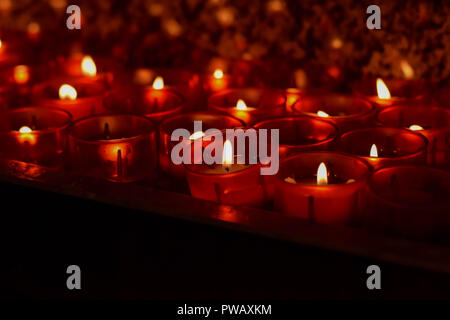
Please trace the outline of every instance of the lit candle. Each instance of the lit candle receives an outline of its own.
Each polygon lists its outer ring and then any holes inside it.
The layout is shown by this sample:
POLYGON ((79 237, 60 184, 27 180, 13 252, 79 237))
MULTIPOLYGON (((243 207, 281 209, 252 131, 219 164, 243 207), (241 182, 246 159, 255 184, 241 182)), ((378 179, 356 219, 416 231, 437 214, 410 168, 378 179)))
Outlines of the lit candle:
POLYGON ((235 154, 233 143, 229 140, 225 140, 221 154, 222 162, 209 165, 205 163, 195 164, 185 164, 186 172, 186 176, 192 196, 196 198, 218 202, 223 204, 250 205, 260 206, 268 200, 260 170, 261 164, 249 164, 248 159, 245 155, 235 154), (245 158, 244 163, 239 163, 238 159, 245 158))
MULTIPOLYGON (((174 146, 179 141, 172 141, 171 136, 174 130, 179 129, 187 129, 191 134, 189 143, 197 139, 204 137, 206 131, 213 128, 219 130, 230 129, 244 126, 243 122, 237 119, 227 115, 223 115, 204 111, 203 112, 199 112, 183 114, 171 117, 162 121, 159 127, 159 136, 160 140, 159 147, 159 156, 160 166, 164 171, 177 178, 185 178, 185 169, 183 165, 174 164, 170 159, 171 152, 174 146), (201 121, 201 128, 195 128, 195 121, 201 121)), ((206 145, 203 141, 201 145, 206 145)))
POLYGON ((154 80, 151 86, 119 86, 107 94, 107 95, 104 101, 106 107, 109 111, 122 113, 126 112, 131 113, 135 113, 143 115, 157 122, 159 122, 182 111, 184 107, 184 99, 177 93, 167 89, 164 84, 164 80, 161 76, 157 76, 154 80))
POLYGON ((398 104, 398 105, 383 109, 377 115, 377 122, 381 125, 400 128, 407 128, 412 131, 415 131, 426 137, 428 141, 428 164, 446 167, 450 167, 450 146, 447 138, 450 131, 450 109, 427 105, 408 105, 398 104))
POLYGON ((49 106, 58 107, 66 110, 71 114, 73 119, 77 119, 91 115, 107 112, 103 105, 103 101, 106 87, 98 82, 92 82, 86 78, 75 78, 67 83, 63 83, 59 80, 55 80, 39 83, 33 87, 32 98, 35 104, 43 106, 49 106))
POLYGON ((340 132, 344 132, 358 128, 364 127, 371 124, 373 120, 375 112, 375 108, 370 103, 364 99, 358 98, 351 95, 341 94, 336 94, 319 93, 313 94, 305 95, 292 106, 293 111, 299 115, 305 115, 313 117, 325 119, 335 124, 340 132))
POLYGON ((241 120, 248 125, 270 118, 284 115, 286 111, 285 102, 287 101, 283 91, 272 89, 244 88, 242 89, 231 89, 222 91, 211 96, 208 101, 208 106, 210 110, 221 113, 225 113, 241 120))
POLYGON ((63 165, 66 153, 66 139, 68 127, 71 121, 71 117, 66 111, 55 108, 25 107, 11 110, 2 113, 0 121, 0 157, 5 159, 22 161, 32 163, 47 167, 59 167, 63 165))
POLYGON ((349 153, 368 162, 375 169, 388 166, 392 166, 401 164, 424 163, 426 159, 427 140, 421 135, 410 130, 391 128, 379 127, 377 128, 369 128, 350 131, 341 135, 336 144, 336 149, 343 152, 349 153))
POLYGON ((351 156, 330 152, 304 152, 283 159, 280 165, 280 170, 275 181, 275 208, 287 215, 322 223, 347 223, 359 217, 365 207, 364 191, 370 171, 369 167, 365 162, 351 156))
MULTIPOLYGON (((364 97, 375 103, 378 108, 382 108, 401 103, 416 104, 430 99, 428 89, 430 86, 425 80, 399 79, 365 78, 353 84, 353 91, 355 95, 364 97)), ((409 65, 404 64, 403 69, 404 67, 405 76, 410 75, 413 70, 409 65)))

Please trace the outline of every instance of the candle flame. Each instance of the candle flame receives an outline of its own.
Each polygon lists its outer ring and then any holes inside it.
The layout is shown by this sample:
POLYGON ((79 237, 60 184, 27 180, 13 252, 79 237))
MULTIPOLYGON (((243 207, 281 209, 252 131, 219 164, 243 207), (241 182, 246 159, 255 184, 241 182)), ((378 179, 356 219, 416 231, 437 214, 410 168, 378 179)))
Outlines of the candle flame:
POLYGON ((19 65, 15 67, 14 66, 13 75, 14 79, 17 84, 24 84, 28 82, 30 78, 29 68, 27 66, 23 65, 19 65))
POLYGON ((191 135, 190 135, 189 139, 191 140, 195 140, 205 136, 205 133, 202 131, 197 131, 195 132, 191 135))
POLYGON ((370 157, 378 157, 378 152, 377 148, 375 144, 373 144, 370 150, 370 157))
POLYGON ((240 98, 237 102, 236 107, 237 110, 247 110, 247 106, 245 102, 241 99, 240 98))
POLYGON ((2 46, 2 41, 0 39, 0 49, 2 46))
POLYGON ((419 125, 412 125, 408 128, 413 131, 417 131, 424 130, 424 128, 419 125))
POLYGON ((153 83, 152 87, 156 90, 160 90, 164 88, 164 81, 162 77, 158 76, 159 77, 156 77, 153 83))
POLYGON ((222 164, 223 167, 228 168, 233 162, 233 152, 232 145, 230 141, 231 140, 226 140, 223 147, 222 164))
POLYGON ((97 68, 95 63, 91 56, 85 56, 82 60, 81 67, 83 75, 91 77, 94 77, 97 73, 97 68))
POLYGON ((19 142, 23 143, 27 143, 31 145, 34 145, 36 142, 36 138, 34 134, 32 134, 32 130, 30 127, 26 126, 22 126, 19 130, 20 135, 19 136, 18 138, 19 142))
POLYGON ((32 131, 32 129, 30 127, 26 126, 22 126, 19 130, 20 133, 31 133, 32 131))
POLYGON ((317 173, 317 184, 320 185, 327 185, 328 183, 328 177, 327 169, 325 163, 321 162, 318 168, 317 173))
POLYGON ((75 88, 70 85, 66 84, 62 84, 59 90, 59 96, 61 100, 75 100, 77 97, 77 92, 75 88))
POLYGON ((329 113, 328 115, 326 112, 319 110, 317 113, 318 116, 321 117, 329 117, 329 113))
POLYGON ((222 79, 224 75, 223 71, 220 69, 216 69, 213 74, 213 77, 216 79, 222 79))
POLYGON ((384 82, 381 78, 378 78, 376 81, 377 92, 379 99, 381 99, 386 100, 391 98, 391 95, 388 88, 384 82))
POLYGON ((402 71, 406 79, 412 79, 414 76, 414 70, 409 63, 405 60, 401 60, 400 65, 402 71))

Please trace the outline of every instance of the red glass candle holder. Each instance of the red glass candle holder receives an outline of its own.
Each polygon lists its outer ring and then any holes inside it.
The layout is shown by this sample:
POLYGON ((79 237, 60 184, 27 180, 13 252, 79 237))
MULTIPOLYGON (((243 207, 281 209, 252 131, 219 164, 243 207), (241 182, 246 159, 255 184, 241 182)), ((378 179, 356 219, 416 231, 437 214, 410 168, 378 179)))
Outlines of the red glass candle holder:
POLYGON ((111 112, 122 113, 133 113, 143 115, 151 119, 156 122, 159 122, 166 118, 173 116, 181 112, 184 107, 184 99, 178 94, 166 89, 154 89, 151 87, 141 87, 130 86, 126 87, 117 87, 108 94, 104 100, 105 107, 111 112))
POLYGON ((271 89, 245 88, 240 89, 233 89, 222 91, 211 96, 208 101, 209 109, 216 112, 228 114, 243 121, 247 126, 257 122, 267 119, 284 115, 286 112, 285 102, 287 101, 283 91, 271 89), (238 102, 242 101, 244 105, 239 106, 238 102))
POLYGON ((450 166, 450 149, 449 142, 447 138, 450 133, 450 109, 425 105, 408 106, 404 105, 400 105, 382 109, 377 115, 377 120, 380 125, 402 128, 409 128, 425 136, 428 141, 428 163, 434 165, 450 166))
POLYGON ((339 151, 351 154, 366 161, 375 169, 390 166, 405 164, 421 164, 426 162, 428 142, 424 136, 409 130, 394 128, 378 127, 374 128, 359 129, 345 133, 338 138, 336 148, 339 151))
POLYGON ((139 68, 120 77, 119 82, 123 85, 128 85, 131 83, 136 86, 147 87, 151 87, 157 78, 162 78, 164 85, 164 89, 177 93, 184 99, 186 105, 186 109, 193 109, 200 106, 198 98, 200 93, 200 80, 198 75, 187 70, 181 69, 157 68, 139 68))
POLYGON ((72 78, 85 77, 90 78, 91 81, 97 81, 111 87, 115 80, 115 76, 122 71, 122 68, 118 62, 112 58, 95 56, 93 57, 81 54, 77 54, 67 57, 58 57, 55 62, 51 63, 52 69, 52 73, 57 77, 66 78, 72 78), (83 65, 83 59, 87 59, 90 59, 88 64, 83 65), (94 70, 92 70, 92 65, 94 66, 94 70))
POLYGON ((35 104, 46 107, 48 106, 61 108, 69 112, 74 120, 82 118, 87 116, 104 113, 106 110, 103 105, 103 100, 107 89, 104 84, 88 78, 76 78, 67 81, 63 80, 53 80, 37 84, 32 88, 32 98, 35 104), (60 87, 65 84, 67 84, 73 87, 77 91, 76 99, 61 99, 59 93, 60 87))
POLYGON ((36 164, 47 167, 58 167, 63 165, 65 159, 67 142, 67 133, 68 127, 71 121, 71 117, 69 113, 61 109, 53 108, 29 107, 25 107, 9 110, 1 113, 0 120, 0 157, 5 159, 22 161, 36 164))
POLYGON ((115 115, 99 115, 77 120, 72 124, 69 136, 72 168, 82 174, 116 182, 131 182, 152 176, 156 169, 157 160, 156 137, 155 127, 150 120, 142 116, 126 114, 117 114, 115 115))
POLYGON ((439 236, 449 239, 450 223, 450 172, 424 166, 412 166, 408 165, 380 169, 373 173, 369 181, 370 190, 368 199, 371 208, 365 218, 367 227, 394 235, 430 240, 439 236))
POLYGON ((235 128, 244 126, 243 122, 237 119, 227 115, 223 115, 210 112, 198 112, 194 113, 182 114, 167 119, 161 122, 159 132, 159 159, 160 167, 166 172, 175 177, 181 178, 185 177, 185 169, 183 165, 178 165, 173 163, 170 158, 173 146, 180 141, 171 141, 171 136, 174 130, 181 128, 189 130, 191 134, 195 134, 194 121, 202 121, 202 132, 204 133, 206 130, 214 128, 219 130, 235 128))
MULTIPOLYGON (((188 182, 191 195, 196 198, 218 202, 224 204, 261 206, 269 199, 264 184, 264 179, 260 172, 262 165, 258 162, 255 164, 250 164, 249 149, 248 140, 246 139, 245 155, 240 154, 236 143, 238 138, 236 136, 233 141, 230 141, 232 144, 234 164, 227 166, 220 164, 215 164, 209 165, 204 162, 200 163, 185 164, 186 176, 188 182), (237 159, 243 156, 245 160, 243 164, 238 164, 237 159)), ((206 147, 216 139, 214 134, 202 147, 206 147)), ((222 131, 223 141, 226 141, 224 133, 222 131)))
POLYGON ((358 128, 364 127, 371 124, 373 120, 375 112, 373 105, 363 99, 355 97, 351 95, 341 94, 314 94, 301 97, 292 107, 294 111, 298 114, 310 116, 317 118, 321 118, 334 123, 340 132, 348 131, 358 128))
POLYGON ((353 84, 353 93, 358 96, 366 98, 372 102, 380 108, 391 106, 400 103, 409 103, 407 104, 422 103, 428 101, 430 97, 428 89, 430 86, 427 81, 423 80, 388 79, 382 79, 390 93, 391 97, 387 99, 382 99, 378 97, 377 84, 377 78, 366 78, 353 84))
POLYGON ((364 190, 371 170, 367 163, 357 158, 347 155, 333 152, 317 151, 296 154, 282 160, 280 164, 280 170, 275 181, 275 196, 274 200, 275 208, 287 215, 322 223, 347 223, 357 221, 365 207, 365 194, 364 190), (327 180, 327 184, 319 184, 317 176, 321 163, 325 163, 327 180))

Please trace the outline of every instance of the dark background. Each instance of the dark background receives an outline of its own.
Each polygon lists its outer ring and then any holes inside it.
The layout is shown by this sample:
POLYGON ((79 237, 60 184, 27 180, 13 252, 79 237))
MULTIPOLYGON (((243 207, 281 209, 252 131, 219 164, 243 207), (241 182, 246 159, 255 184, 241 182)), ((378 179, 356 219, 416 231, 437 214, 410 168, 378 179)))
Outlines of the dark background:
POLYGON ((0 297, 11 299, 23 298, 72 300, 87 299, 138 299, 175 300, 185 303, 195 300, 224 302, 233 299, 245 299, 271 301, 286 299, 339 299, 352 298, 361 299, 450 298, 450 276, 397 266, 240 233, 177 220, 152 214, 115 207, 87 200, 83 200, 9 184, 1 184, 2 206, 0 218, 1 276, 0 297), (66 268, 73 263, 81 267, 82 290, 71 290, 66 289, 66 268), (381 290, 367 290, 366 285, 366 268, 371 264, 378 264, 381 268, 381 290))

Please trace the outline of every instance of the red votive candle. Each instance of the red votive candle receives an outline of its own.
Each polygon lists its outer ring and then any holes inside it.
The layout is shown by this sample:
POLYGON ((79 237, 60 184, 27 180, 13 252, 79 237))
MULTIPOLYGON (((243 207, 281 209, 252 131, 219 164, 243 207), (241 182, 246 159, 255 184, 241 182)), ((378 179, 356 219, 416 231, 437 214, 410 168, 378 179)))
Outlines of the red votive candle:
POLYGON ((337 141, 336 150, 348 153, 366 161, 375 169, 388 166, 416 163, 420 164, 426 162, 427 150, 427 141, 425 137, 412 131, 404 129, 382 127, 370 128, 354 130, 341 135, 337 141))
POLYGON ((352 156, 333 152, 317 151, 296 154, 282 160, 280 164, 280 170, 275 181, 275 194, 274 203, 276 209, 287 215, 322 223, 348 223, 356 220, 361 214, 365 206, 365 189, 370 171, 368 164, 361 160, 352 156))
POLYGON ((377 120, 380 125, 402 128, 407 128, 423 135, 428 139, 428 163, 434 165, 450 166, 450 151, 449 142, 447 138, 450 133, 450 110, 448 109, 426 105, 420 105, 410 106, 403 105, 399 106, 395 106, 383 109, 377 115, 377 120))
POLYGON ((55 80, 40 83, 35 85, 32 90, 32 100, 38 105, 47 107, 49 106, 61 108, 69 112, 74 120, 91 115, 100 114, 106 111, 103 105, 103 100, 106 90, 105 86, 97 81, 86 78, 75 78, 69 81, 55 80))
POLYGON ((285 102, 287 101, 283 91, 272 89, 246 88, 242 88, 240 89, 231 89, 222 91, 211 96, 208 101, 209 109, 216 112, 228 114, 243 121, 247 126, 257 122, 267 119, 284 115, 286 112, 285 102))
POLYGON ((156 122, 159 122, 164 119, 177 114, 180 113, 184 106, 184 99, 178 94, 170 90, 164 89, 164 83, 153 83, 153 86, 139 87, 133 86, 121 87, 117 87, 106 96, 104 102, 106 108, 111 112, 126 113, 132 113, 144 115, 156 122))
MULTIPOLYGON (((223 204, 242 205, 250 205, 259 206, 265 203, 268 199, 264 186, 263 177, 260 172, 261 166, 259 163, 251 164, 249 158, 248 154, 242 155, 238 154, 237 145, 237 137, 232 141, 222 138, 224 142, 222 152, 223 163, 209 165, 204 162, 196 164, 185 164, 186 172, 186 176, 192 196, 196 198, 218 202, 223 204), (238 158, 242 156, 246 158, 243 164, 238 164, 238 158)), ((215 140, 215 136, 212 136, 210 144, 215 140)), ((246 153, 250 148, 246 144, 246 153)))
POLYGON ((409 165, 385 168, 375 171, 369 180, 370 191, 369 196, 370 209, 366 217, 366 224, 368 228, 376 229, 394 235, 430 240, 440 235, 449 240, 450 222, 450 172, 430 167, 409 165))
POLYGON ((348 131, 358 128, 364 127, 372 123, 375 111, 374 107, 370 103, 363 99, 355 97, 351 95, 341 94, 322 94, 306 95, 300 98, 292 107, 294 111, 298 114, 310 116, 317 118, 321 118, 334 123, 340 132, 348 131))
POLYGON ((130 182, 139 180, 152 175, 155 171, 157 162, 156 137, 155 128, 151 120, 141 116, 126 114, 117 114, 115 115, 101 115, 85 118, 74 122, 71 128, 69 136, 72 168, 82 174, 116 182, 130 182))
POLYGON ((187 70, 181 69, 157 68, 138 68, 127 74, 120 77, 120 83, 126 86, 131 83, 136 86, 149 87, 153 85, 154 83, 162 80, 163 88, 180 95, 184 100, 187 108, 192 109, 199 106, 197 102, 200 90, 200 83, 199 76, 187 70))
POLYGON ((427 89, 430 85, 424 80, 387 79, 375 78, 366 78, 353 84, 353 93, 358 96, 365 97, 375 104, 380 108, 398 104, 399 103, 406 103, 411 104, 423 102, 429 100, 429 93, 427 89))
POLYGON ((230 116, 218 114, 210 112, 197 112, 195 113, 182 114, 167 119, 161 122, 159 132, 159 159, 160 167, 166 172, 176 177, 181 178, 185 176, 185 169, 182 164, 178 165, 173 163, 170 158, 173 146, 180 141, 171 141, 171 136, 174 130, 181 128, 189 131, 192 137, 188 144, 198 136, 202 136, 206 130, 214 128, 219 130, 235 128, 244 126, 243 122, 230 116), (194 121, 202 121, 202 128, 200 132, 195 130, 194 125, 194 121))
POLYGON ((109 86, 113 84, 115 75, 121 71, 120 65, 113 59, 105 57, 93 57, 89 55, 77 54, 72 56, 64 58, 65 57, 58 57, 55 64, 54 74, 62 78, 81 77, 86 77, 91 79, 91 81, 97 81, 109 86))
POLYGON ((67 130, 72 118, 69 113, 61 109, 53 108, 29 107, 23 107, 1 113, 0 120, 0 157, 5 159, 22 161, 48 167, 58 167, 63 165, 66 152, 67 140, 67 130))

